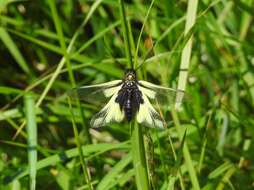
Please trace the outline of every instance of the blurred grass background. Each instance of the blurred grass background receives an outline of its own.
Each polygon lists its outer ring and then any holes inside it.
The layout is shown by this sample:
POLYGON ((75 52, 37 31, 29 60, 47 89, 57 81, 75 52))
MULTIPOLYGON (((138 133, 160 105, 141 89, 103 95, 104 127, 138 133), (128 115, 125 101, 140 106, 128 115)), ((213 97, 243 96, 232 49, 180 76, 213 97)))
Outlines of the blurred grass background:
POLYGON ((121 78, 128 65, 125 52, 125 47, 119 1, 111 0, 84 0, 74 1, 62 0, 56 1, 0 0, 0 106, 0 189, 29 189, 33 189, 36 184, 36 189, 133 189, 142 188, 142 183, 150 189, 202 189, 206 190, 223 189, 242 189, 246 190, 254 188, 253 148, 254 104, 254 56, 253 0, 222 0, 214 1, 204 0, 198 2, 195 24, 188 33, 184 35, 188 1, 163 0, 157 1, 126 0, 124 3, 129 32, 131 54, 136 55, 136 48, 143 23, 144 27, 140 40, 137 63, 145 62, 138 71, 139 76, 154 83, 176 88, 178 80, 182 49, 193 34, 188 82, 186 90, 190 97, 183 105, 180 113, 166 113, 170 121, 166 130, 160 131, 139 126, 145 138, 144 142, 147 168, 144 172, 148 179, 143 176, 137 178, 137 171, 133 166, 133 149, 129 125, 122 123, 113 125, 97 130, 89 129, 89 120, 93 114, 99 110, 99 106, 84 103, 72 105, 70 110, 67 98, 67 91, 77 86, 99 83, 121 78), (148 54, 152 39, 155 45, 153 51, 148 54), (30 131, 37 126, 38 133, 37 138, 33 139, 35 131, 30 131), (186 158, 186 143, 191 157, 186 158), (194 170, 190 172, 188 164, 191 164, 194 170), (38 163, 34 162, 38 156, 38 163))

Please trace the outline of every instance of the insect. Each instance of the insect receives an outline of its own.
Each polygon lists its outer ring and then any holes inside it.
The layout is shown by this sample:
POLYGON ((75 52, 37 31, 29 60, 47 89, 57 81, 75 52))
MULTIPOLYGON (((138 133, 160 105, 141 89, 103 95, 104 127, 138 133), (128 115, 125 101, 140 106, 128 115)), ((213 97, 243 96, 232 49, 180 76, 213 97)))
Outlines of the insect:
POLYGON ((164 128, 166 124, 160 111, 154 107, 151 103, 152 100, 155 104, 160 100, 166 100, 170 98, 175 98, 177 93, 181 96, 183 96, 184 92, 170 88, 159 86, 149 82, 141 80, 137 80, 137 76, 135 70, 131 69, 127 69, 122 80, 116 80, 100 84, 85 86, 75 89, 77 95, 79 99, 87 100, 93 98, 99 98, 99 95, 103 95, 105 98, 109 98, 108 103, 96 114, 92 118, 90 123, 92 127, 96 128, 107 125, 111 123, 124 121, 124 119, 129 122, 135 118, 136 118, 137 122, 145 126, 155 128, 164 128))

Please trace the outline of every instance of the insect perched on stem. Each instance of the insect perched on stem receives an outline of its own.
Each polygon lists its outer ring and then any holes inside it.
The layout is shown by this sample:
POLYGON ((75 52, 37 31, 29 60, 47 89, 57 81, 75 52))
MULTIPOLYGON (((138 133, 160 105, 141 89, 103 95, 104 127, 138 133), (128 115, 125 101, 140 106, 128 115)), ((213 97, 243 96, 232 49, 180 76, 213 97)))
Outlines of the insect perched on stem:
POLYGON ((107 125, 114 122, 120 122, 125 119, 129 122, 136 117, 137 122, 143 125, 154 128, 164 128, 166 124, 162 116, 160 111, 153 106, 150 101, 157 102, 162 100, 165 102, 171 99, 171 100, 175 98, 177 93, 183 96, 185 92, 165 87, 156 85, 146 81, 137 80, 136 72, 132 69, 128 69, 125 73, 123 80, 115 80, 113 81, 95 85, 85 86, 75 89, 70 94, 72 97, 73 92, 81 99, 86 100, 97 97, 98 98, 101 93, 105 97, 110 99, 106 105, 96 114, 92 118, 90 123, 92 127, 96 128, 107 125))

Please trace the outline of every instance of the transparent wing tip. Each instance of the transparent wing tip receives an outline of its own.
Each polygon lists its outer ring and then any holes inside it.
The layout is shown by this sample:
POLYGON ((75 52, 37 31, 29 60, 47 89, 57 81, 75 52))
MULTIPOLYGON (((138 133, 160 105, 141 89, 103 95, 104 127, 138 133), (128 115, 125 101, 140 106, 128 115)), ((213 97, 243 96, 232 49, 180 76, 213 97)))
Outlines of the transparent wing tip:
POLYGON ((184 97, 185 94, 184 91, 180 91, 182 92, 178 92, 176 96, 175 107, 176 111, 180 111, 181 109, 182 101, 184 97))

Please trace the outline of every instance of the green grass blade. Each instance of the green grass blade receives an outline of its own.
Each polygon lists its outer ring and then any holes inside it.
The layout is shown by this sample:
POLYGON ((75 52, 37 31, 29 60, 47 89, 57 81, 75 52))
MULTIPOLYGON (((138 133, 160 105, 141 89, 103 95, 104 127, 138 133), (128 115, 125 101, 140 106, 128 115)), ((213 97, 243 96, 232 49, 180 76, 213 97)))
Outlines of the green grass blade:
POLYGON ((0 86, 0 94, 20 94, 24 91, 15 88, 4 86, 0 86))
MULTIPOLYGON (((130 148, 129 141, 124 141, 126 142, 118 143, 119 144, 105 143, 89 145, 82 146, 82 150, 84 154, 86 157, 90 156, 94 154, 97 156, 100 154, 102 154, 108 151, 120 149, 118 150, 126 150, 130 148)), ((37 170, 39 170, 45 168, 63 161, 67 158, 71 158, 79 156, 79 152, 78 148, 72 148, 74 149, 66 150, 68 151, 58 153, 38 161, 37 164, 37 170)), ((29 174, 29 172, 28 168, 26 168, 22 171, 16 172, 19 174, 14 174, 10 181, 6 181, 5 183, 9 183, 13 181, 21 178, 29 174)))
POLYGON ((148 177, 146 160, 145 153, 144 141, 142 131, 142 126, 138 126, 137 124, 131 123, 133 129, 132 134, 132 140, 131 138, 132 144, 132 152, 133 162, 135 173, 136 182, 137 188, 139 190, 149 190, 150 188, 148 177))
POLYGON ((69 55, 66 50, 65 38, 64 37, 62 28, 60 20, 57 12, 56 5, 55 1, 48 0, 50 1, 48 1, 52 15, 58 38, 63 53, 66 60, 67 69, 68 69, 69 78, 73 88, 77 86, 76 85, 73 73, 71 67, 70 58, 69 60, 69 55))
MULTIPOLYGON (((194 190, 200 190, 199 182, 197 176, 197 172, 196 174, 195 168, 192 161, 188 146, 187 142, 183 142, 183 155, 186 163, 185 164, 188 170, 192 185, 194 190)), ((181 127, 179 119, 177 113, 175 109, 172 110, 172 115, 175 126, 177 130, 178 136, 181 141, 184 136, 185 132, 181 127)))
MULTIPOLYGON (((192 46, 193 37, 191 36, 188 40, 182 52, 179 77, 178 86, 177 88, 182 91, 185 91, 187 81, 188 71, 190 63, 191 52, 192 46)), ((200 189, 199 182, 197 176, 191 157, 188 146, 186 142, 184 142, 183 151, 184 158, 186 162, 186 166, 188 170, 192 185, 195 190, 199 190, 200 189)), ((194 26, 198 4, 198 0, 189 0, 188 3, 186 19, 184 34, 187 36, 193 26, 194 26)), ((177 115, 176 110, 173 109, 172 114, 175 125, 180 139, 182 138, 183 132, 181 129, 179 120, 177 115)), ((183 97, 179 94, 177 94, 175 108, 177 109, 180 107, 181 103, 183 97)))
POLYGON ((128 182, 129 182, 131 178, 135 175, 135 173, 134 169, 130 169, 125 173, 121 176, 121 177, 117 179, 116 183, 119 183, 120 186, 122 186, 128 182))
POLYGON ((18 20, 16 19, 2 14, 2 16, 0 13, 0 19, 1 23, 8 24, 16 26, 20 26, 24 25, 24 22, 20 20, 18 20))
POLYGON ((116 21, 118 22, 115 22, 104 29, 98 33, 90 39, 85 43, 75 52, 73 56, 76 56, 74 55, 82 53, 82 51, 83 51, 93 43, 104 35, 106 35, 104 34, 110 31, 122 23, 120 21, 116 21))
POLYGON ((93 188, 91 181, 91 178, 88 166, 87 165, 86 160, 84 156, 83 152, 79 138, 78 130, 76 125, 75 123, 74 116, 72 112, 72 107, 70 98, 68 98, 69 105, 72 117, 72 122, 74 135, 76 143, 78 148, 80 160, 83 171, 84 177, 87 184, 88 184, 89 190, 92 190, 93 188))
POLYGON ((48 2, 51 12, 53 19, 57 34, 59 42, 60 42, 60 45, 64 53, 65 50, 66 52, 66 46, 64 37, 63 33, 60 19, 59 19, 56 7, 55 1, 48 0, 48 2))
MULTIPOLYGON (((177 88, 182 91, 185 91, 187 80, 188 75, 188 71, 190 63, 191 52, 192 46, 193 36, 191 36, 185 46, 182 52, 181 59, 180 69, 178 86, 177 88)), ((187 35, 190 31, 192 27, 193 27, 195 23, 196 15, 198 4, 198 0, 188 0, 188 4, 187 11, 185 27, 184 34, 187 35)), ((177 100, 175 106, 177 110, 181 104, 182 98, 183 98, 179 93, 176 98, 177 100)))
POLYGON ((37 149, 36 151, 37 143, 37 132, 36 117, 35 110, 34 99, 32 94, 26 94, 25 97, 26 118, 27 120, 27 129, 28 153, 29 166, 30 184, 30 190, 35 190, 36 188, 36 183, 37 163, 37 149))
POLYGON ((60 48, 56 46, 46 42, 38 39, 27 34, 21 33, 21 32, 10 29, 8 29, 9 32, 13 34, 18 36, 19 37, 23 38, 29 41, 33 42, 33 43, 45 48, 46 49, 59 54, 62 55, 63 53, 61 49, 62 48, 60 48))
POLYGON ((155 0, 152 0, 151 4, 150 5, 144 20, 143 23, 138 39, 136 48, 134 56, 135 56, 134 59, 134 66, 135 66, 139 65, 137 64, 138 56, 139 48, 141 40, 145 25, 147 21, 149 15, 153 6, 155 0))
POLYGON ((25 60, 15 43, 12 39, 8 32, 2 27, 0 27, 0 38, 5 45, 8 49, 16 61, 25 73, 30 75, 32 74, 28 66, 28 65, 25 60))
POLYGON ((127 17, 126 17, 124 5, 123 0, 119 0, 120 11, 121 17, 122 27, 124 39, 125 48, 125 52, 127 59, 128 63, 128 67, 131 68, 133 68, 132 56, 131 51, 131 45, 129 35, 130 35, 130 31, 128 30, 127 17))
POLYGON ((114 166, 107 175, 105 175, 103 179, 100 182, 96 188, 98 190, 106 190, 111 188, 112 187, 111 185, 119 176, 123 169, 130 163, 132 159, 132 155, 129 153, 129 154, 125 156, 116 164, 114 166))
MULTIPOLYGON (((225 189, 225 185, 227 184, 232 185, 230 181, 230 179, 234 173, 236 173, 237 170, 236 167, 231 167, 225 174, 222 178, 219 184, 216 189, 217 190, 221 190, 225 189)), ((235 188, 230 188, 233 189, 235 188)))
POLYGON ((228 170, 233 167, 235 166, 230 162, 227 161, 225 162, 218 167, 213 170, 208 176, 209 179, 213 179, 218 177, 222 175, 228 170))

